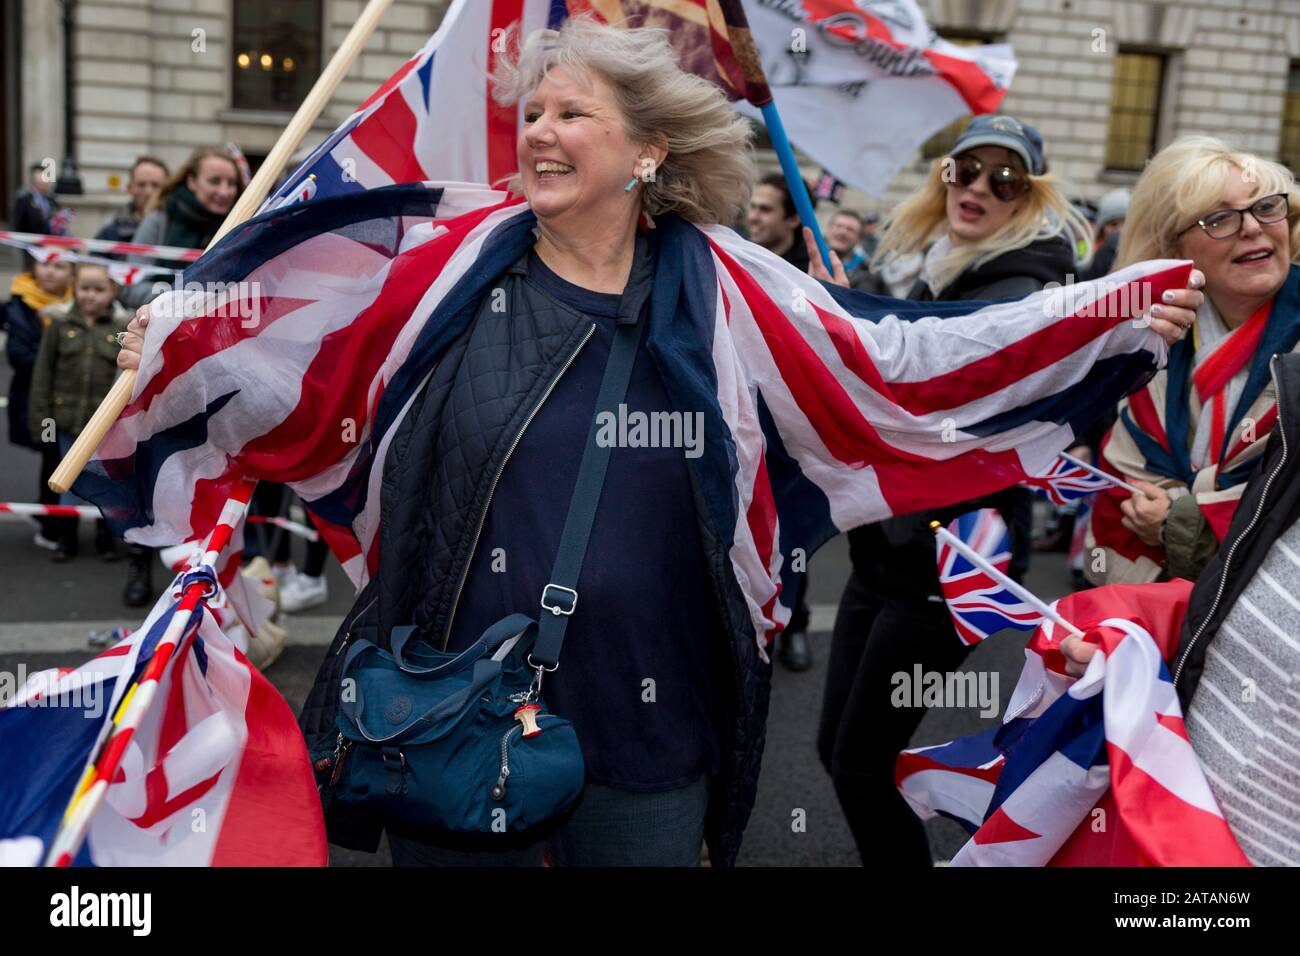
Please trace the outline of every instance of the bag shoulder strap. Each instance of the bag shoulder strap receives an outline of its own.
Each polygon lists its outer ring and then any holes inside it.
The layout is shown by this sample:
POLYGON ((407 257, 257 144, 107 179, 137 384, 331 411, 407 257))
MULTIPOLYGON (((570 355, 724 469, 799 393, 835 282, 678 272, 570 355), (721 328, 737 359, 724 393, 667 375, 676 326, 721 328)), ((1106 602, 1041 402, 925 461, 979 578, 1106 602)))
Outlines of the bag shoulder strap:
POLYGON ((596 402, 593 425, 590 429, 549 583, 543 589, 537 635, 531 655, 532 663, 553 670, 557 664, 569 618, 576 609, 578 597, 576 588, 603 486, 611 449, 598 443, 594 421, 601 411, 617 412, 617 405, 624 400, 643 331, 648 323, 639 321, 618 323, 596 402))

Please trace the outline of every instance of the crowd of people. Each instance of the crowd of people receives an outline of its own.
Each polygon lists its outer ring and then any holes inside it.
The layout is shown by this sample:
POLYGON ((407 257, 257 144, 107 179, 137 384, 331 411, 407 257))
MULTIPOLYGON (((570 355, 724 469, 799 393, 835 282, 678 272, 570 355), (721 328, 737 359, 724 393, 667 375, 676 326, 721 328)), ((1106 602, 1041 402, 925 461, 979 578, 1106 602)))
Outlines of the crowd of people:
MULTIPOLYGON (((56 494, 47 485, 53 471, 109 390, 118 372, 116 359, 131 313, 156 293, 150 280, 119 286, 106 265, 67 257, 24 256, 26 268, 13 278, 0 329, 6 336, 6 353, 11 370, 7 410, 9 443, 39 456, 39 504, 85 505, 73 493, 56 494)), ((128 170, 124 188, 129 198, 95 234, 94 239, 194 249, 206 248, 246 185, 237 159, 227 147, 199 147, 174 171, 159 157, 141 154, 128 170)), ((280 608, 292 613, 319 606, 329 598, 324 571, 328 549, 320 539, 308 543, 301 571, 291 559, 291 536, 283 530, 254 526, 244 553, 249 561, 266 552, 277 585, 280 608)), ((150 606, 163 579, 155 576, 156 549, 115 539, 102 519, 95 521, 94 546, 101 561, 116 562, 125 554, 128 569, 121 599, 129 609, 150 606)), ((10 220, 11 231, 50 235, 61 234, 60 223, 71 219, 53 197, 47 167, 33 165, 29 186, 18 193, 10 220)), ((38 517, 33 545, 52 552, 52 560, 63 564, 80 553, 79 518, 51 515, 38 517)), ((253 513, 282 518, 289 513, 292 497, 279 486, 266 485, 259 492, 253 513)), ((180 271, 184 262, 134 255, 128 258, 141 264, 180 271)))
MULTIPOLYGON (((512 300, 526 302, 543 364, 564 359, 544 344, 575 316, 597 331, 519 438, 479 520, 484 543, 513 543, 517 572, 505 578, 485 573, 492 547, 465 554, 448 543, 474 509, 476 482, 433 482, 421 465, 454 458, 467 474, 489 478, 503 462, 438 409, 478 402, 480 427, 505 430, 528 393, 495 324, 475 323, 464 348, 474 356, 507 356, 491 402, 471 389, 474 361, 446 371, 443 396, 414 417, 386 494, 403 537, 387 540, 369 590, 387 597, 377 608, 364 591, 346 625, 387 629, 412 621, 452 652, 466 649, 502 614, 535 602, 560 538, 586 436, 572 427, 597 391, 620 324, 640 315, 663 250, 637 226, 641 214, 735 224, 753 241, 804 273, 869 294, 923 302, 1010 300, 1147 259, 1192 259, 1205 286, 1172 293, 1148 313, 1172 343, 1168 365, 1079 437, 1069 451, 1139 489, 1100 493, 1089 514, 1081 584, 1196 580, 1191 618, 1201 625, 1180 654, 1190 676, 1179 684, 1192 741, 1242 847, 1256 862, 1300 862, 1300 762, 1294 721, 1244 755, 1238 743, 1254 729, 1222 690, 1249 671, 1282 707, 1296 668, 1300 551, 1286 438, 1300 412, 1300 272, 1292 263, 1300 227, 1300 193, 1288 169, 1208 137, 1183 137, 1157 154, 1133 188, 1105 194, 1095 208, 1075 203, 1050 167, 1050 146, 1031 124, 1006 115, 975 117, 913 193, 886 210, 833 209, 824 221, 832 261, 824 264, 782 175, 753 176, 746 127, 710 85, 675 68, 669 48, 650 36, 577 24, 524 51, 497 79, 509 101, 526 103, 517 183, 538 219, 538 243, 509 274, 512 300), (628 110, 649 139, 628 137, 628 110), (658 175, 623 184, 648 162, 658 175), (1224 545, 1247 540, 1235 561, 1224 545)), ((549 840, 490 850, 449 846, 388 824, 394 862, 415 865, 494 863, 694 864, 707 834, 719 860, 732 860, 749 807, 763 734, 766 669, 735 609, 754 599, 719 571, 721 556, 681 456, 613 456, 581 588, 616 598, 570 623, 564 667, 546 681, 549 702, 576 726, 588 772, 581 807, 549 840), (622 692, 649 672, 680 691, 647 715, 622 692), (642 568, 676 568, 670 576, 633 575, 612 559, 636 539, 642 568)), ((1033 501, 1023 488, 856 527, 847 533, 852 566, 831 635, 816 747, 863 858, 929 866, 926 830, 897 792, 893 767, 926 711, 890 705, 893 674, 958 670, 971 650, 958 639, 941 594, 930 525, 980 507, 997 509, 1012 536, 1011 578, 1021 581, 1035 552, 1033 501)), ((44 479, 113 382, 121 330, 150 296, 148 284, 118 288, 103 265, 39 262, 15 279, 5 315, 10 366, 9 441, 42 454, 41 501, 51 501, 44 479)), ((145 155, 130 170, 127 202, 101 236, 200 249, 209 242, 244 188, 238 164, 221 148, 200 148, 176 171, 145 155)), ((302 610, 325 601, 325 544, 315 544, 297 572, 285 536, 248 546, 272 562, 286 609, 302 610)), ((313 688, 302 723, 318 767, 338 757, 334 716, 339 657, 332 651, 313 688)), ((792 672, 812 666, 805 577, 789 620, 772 656, 792 672)), ((626 395, 629 407, 667 407, 666 383, 642 346, 626 395)), ((77 555, 76 519, 45 519, 35 541, 63 562, 77 555)), ((153 599, 149 551, 131 544, 126 604, 137 607, 153 599)), ((383 819, 348 819, 336 808, 330 835, 349 845, 370 845, 383 819)), ((49 196, 34 186, 18 200, 29 231, 51 231, 49 196)), ((288 489, 261 485, 254 507, 266 515, 286 512, 288 489)), ((1069 540, 1072 514, 1051 515, 1043 548, 1069 540)), ((1075 642, 1066 654, 1078 673, 1096 648, 1075 642)), ((108 560, 118 548, 101 524, 95 547, 108 560)), ((140 351, 140 318, 129 324, 128 353, 140 351)))

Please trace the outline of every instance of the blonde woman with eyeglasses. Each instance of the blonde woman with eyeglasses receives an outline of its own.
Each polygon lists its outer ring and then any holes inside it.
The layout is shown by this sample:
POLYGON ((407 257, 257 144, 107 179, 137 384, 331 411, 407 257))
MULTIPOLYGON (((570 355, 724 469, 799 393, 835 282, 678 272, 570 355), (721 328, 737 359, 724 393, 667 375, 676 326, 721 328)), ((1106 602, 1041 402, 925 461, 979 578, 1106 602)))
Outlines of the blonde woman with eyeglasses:
POLYGON ((1279 164, 1233 149, 1219 139, 1193 135, 1176 141, 1153 158, 1135 186, 1117 261, 1119 267, 1147 258, 1188 258, 1206 275, 1205 297, 1192 333, 1170 349, 1169 365, 1121 405, 1119 418, 1102 449, 1102 465, 1142 490, 1140 494, 1112 492, 1098 496, 1089 529, 1085 572, 1094 583, 1140 583, 1173 577, 1196 578, 1216 552, 1279 413, 1269 360, 1276 354, 1295 351, 1300 340, 1300 271, 1293 261, 1300 244, 1300 192, 1290 171, 1279 164))

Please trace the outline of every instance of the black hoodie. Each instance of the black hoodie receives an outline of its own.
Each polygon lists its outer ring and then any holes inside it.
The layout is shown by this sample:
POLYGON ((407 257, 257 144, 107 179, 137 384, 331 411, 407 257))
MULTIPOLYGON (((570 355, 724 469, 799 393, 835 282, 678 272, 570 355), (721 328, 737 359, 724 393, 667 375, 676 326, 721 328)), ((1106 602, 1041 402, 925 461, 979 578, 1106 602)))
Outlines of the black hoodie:
POLYGON ((918 301, 989 300, 1007 298, 1020 298, 1038 291, 1051 282, 1062 283, 1075 268, 1075 253, 1069 241, 1060 235, 1037 240, 1027 246, 1006 252, 975 268, 968 268, 938 294, 934 294, 924 280, 917 279, 907 298, 918 301))

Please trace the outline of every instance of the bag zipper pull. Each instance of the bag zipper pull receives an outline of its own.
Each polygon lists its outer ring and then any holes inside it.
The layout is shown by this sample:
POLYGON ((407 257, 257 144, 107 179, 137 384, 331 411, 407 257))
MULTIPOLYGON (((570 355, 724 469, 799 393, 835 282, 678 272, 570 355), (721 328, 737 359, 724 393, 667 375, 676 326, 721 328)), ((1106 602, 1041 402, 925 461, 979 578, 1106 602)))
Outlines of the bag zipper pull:
POLYGON ((333 787, 337 784, 341 776, 342 770, 343 759, 347 744, 342 733, 339 733, 333 759, 333 767, 329 781, 329 786, 333 787))
POLYGON ((536 717, 540 709, 540 704, 523 704, 515 710, 513 717, 522 724, 523 729, 522 738, 529 738, 540 734, 541 729, 537 723, 536 717))

